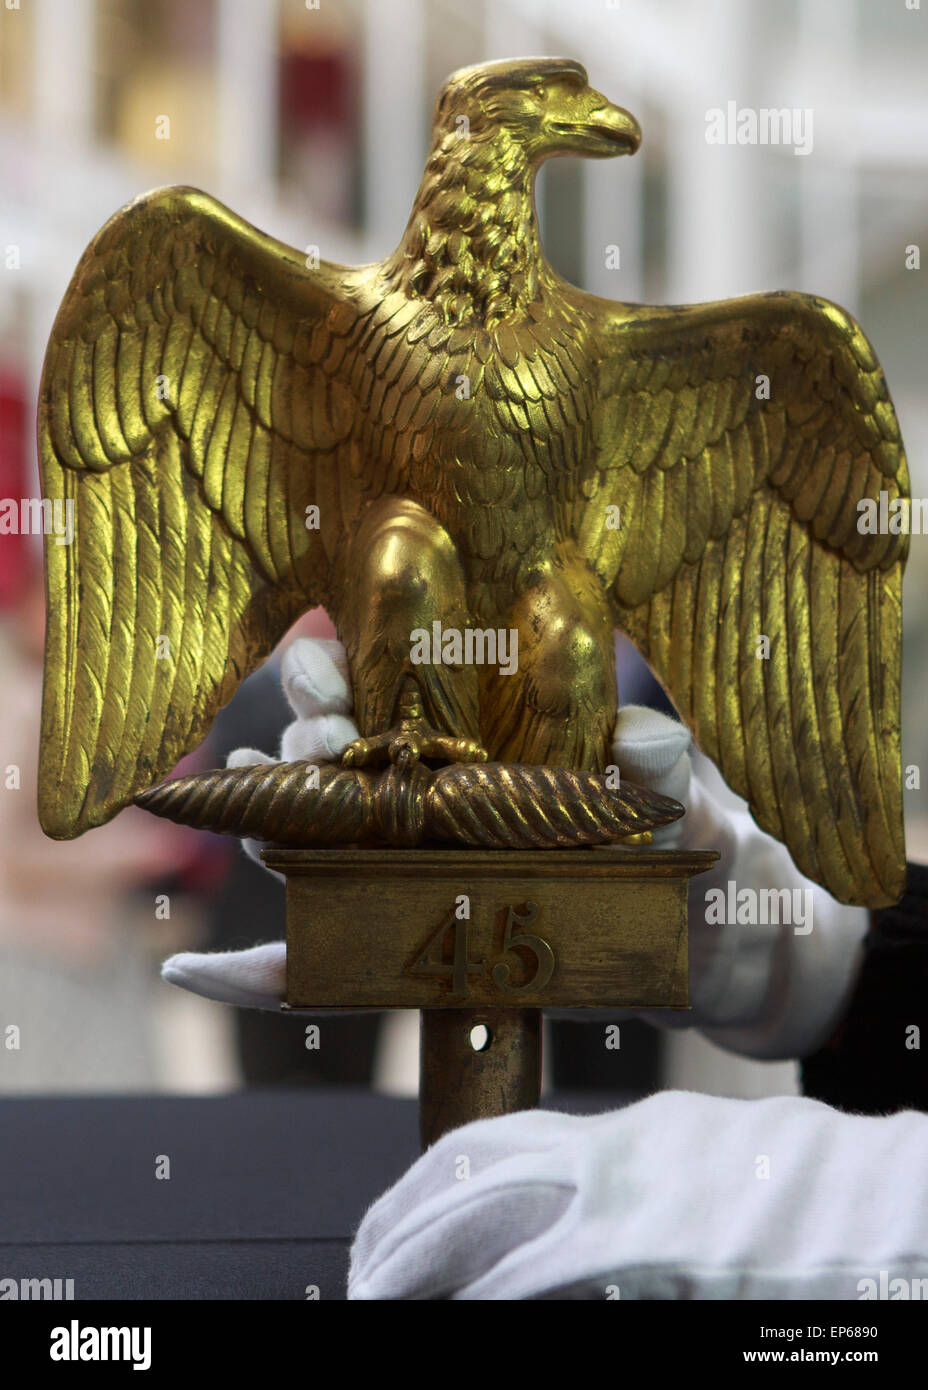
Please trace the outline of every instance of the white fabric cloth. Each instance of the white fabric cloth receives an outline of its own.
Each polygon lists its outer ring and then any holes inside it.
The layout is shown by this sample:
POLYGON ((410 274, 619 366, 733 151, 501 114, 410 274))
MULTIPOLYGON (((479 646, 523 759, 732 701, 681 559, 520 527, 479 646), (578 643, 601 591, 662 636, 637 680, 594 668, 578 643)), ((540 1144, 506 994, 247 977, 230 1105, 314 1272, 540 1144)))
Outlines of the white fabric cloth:
POLYGON ((616 1112, 587 1118, 537 1110, 473 1123, 443 1136, 365 1215, 352 1250, 348 1292, 351 1299, 529 1299, 539 1297, 649 1299, 858 1299, 863 1297, 892 1296, 920 1296, 913 1279, 926 1279, 921 1297, 928 1295, 928 1116, 909 1112, 890 1117, 848 1116, 810 1099, 787 1097, 748 1102, 683 1092, 664 1092, 616 1112))

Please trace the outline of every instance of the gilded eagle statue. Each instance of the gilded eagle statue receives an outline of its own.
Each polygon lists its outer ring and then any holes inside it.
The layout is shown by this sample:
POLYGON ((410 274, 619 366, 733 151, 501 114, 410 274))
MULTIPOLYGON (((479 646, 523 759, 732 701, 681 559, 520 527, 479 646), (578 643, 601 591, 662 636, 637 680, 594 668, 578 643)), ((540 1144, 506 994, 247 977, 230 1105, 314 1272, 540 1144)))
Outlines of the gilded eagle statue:
POLYGON ((617 704, 613 630, 626 632, 647 659, 702 747, 765 830, 787 844, 799 868, 845 902, 892 903, 904 889, 900 738, 901 585, 907 535, 861 533, 859 501, 909 495, 905 455, 883 372, 863 331, 846 311, 812 295, 780 292, 693 306, 644 306, 601 299, 566 283, 541 250, 533 196, 536 169, 548 156, 633 154, 641 138, 635 118, 591 88, 579 62, 538 58, 459 70, 441 90, 423 178, 400 246, 381 263, 352 268, 316 261, 253 228, 206 194, 183 186, 158 190, 129 203, 100 231, 81 259, 51 332, 40 393, 39 442, 44 495, 74 504, 74 543, 46 546, 48 617, 38 805, 45 832, 66 839, 107 821, 199 744, 219 709, 308 607, 325 605, 347 650, 360 738, 344 755, 345 764, 492 761, 600 772, 607 764, 617 704), (518 632, 519 667, 513 675, 475 664, 412 664, 410 632, 439 624, 518 632))

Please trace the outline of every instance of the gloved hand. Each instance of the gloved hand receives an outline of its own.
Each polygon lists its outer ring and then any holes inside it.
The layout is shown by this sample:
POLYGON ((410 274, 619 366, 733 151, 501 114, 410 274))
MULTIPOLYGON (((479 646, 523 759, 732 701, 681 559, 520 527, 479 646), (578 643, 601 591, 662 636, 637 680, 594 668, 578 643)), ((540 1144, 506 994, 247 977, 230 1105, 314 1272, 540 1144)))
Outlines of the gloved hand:
MULTIPOLYGON (((745 1055, 767 1058, 806 1056, 828 1038, 845 1008, 859 967, 861 943, 869 922, 866 910, 844 907, 797 871, 786 849, 759 829, 747 813, 729 812, 692 772, 689 731, 679 721, 644 707, 626 706, 618 711, 611 754, 623 778, 679 800, 688 809, 684 818, 654 833, 654 844, 661 848, 714 848, 720 851, 719 863, 693 881, 690 891, 691 1011, 656 1011, 645 1016, 660 1026, 701 1028, 713 1041, 745 1055), (720 889, 727 900, 729 881, 739 890, 789 889, 812 908, 811 927, 793 922, 747 925, 708 919, 706 893, 720 889)), ((282 685, 297 718, 283 733, 280 759, 335 760, 358 732, 350 717, 351 693, 345 649, 337 641, 306 638, 293 641, 282 661, 282 685)), ((251 1007, 277 1008, 285 992, 285 944, 278 941, 243 952, 175 955, 163 965, 163 978, 205 996, 251 1007)), ((255 749, 238 749, 228 756, 229 767, 273 760, 255 749)), ((259 861, 259 843, 244 841, 246 851, 259 861)))
POLYGON ((917 1297, 910 1280, 928 1276, 928 1116, 913 1111, 877 1118, 845 1114, 803 1097, 742 1101, 684 1092, 663 1092, 619 1111, 590 1117, 532 1110, 464 1125, 441 1139, 365 1214, 351 1252, 348 1297, 356 1299, 845 1299, 879 1296, 880 1278, 903 1280, 892 1296, 917 1297))

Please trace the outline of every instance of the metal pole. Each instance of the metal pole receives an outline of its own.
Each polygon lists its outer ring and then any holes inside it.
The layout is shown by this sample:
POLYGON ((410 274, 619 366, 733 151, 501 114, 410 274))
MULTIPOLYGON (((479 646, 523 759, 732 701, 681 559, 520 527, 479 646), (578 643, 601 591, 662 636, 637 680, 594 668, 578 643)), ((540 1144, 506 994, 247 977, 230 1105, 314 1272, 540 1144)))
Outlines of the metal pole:
POLYGON ((420 1079, 419 1098, 420 1132, 423 1151, 449 1130, 476 1119, 492 1117, 535 1107, 541 1096, 541 1009, 485 1008, 459 1009, 437 1008, 420 1012, 420 1079), (486 1028, 486 1043, 478 1050, 473 1043, 474 1029, 486 1028))

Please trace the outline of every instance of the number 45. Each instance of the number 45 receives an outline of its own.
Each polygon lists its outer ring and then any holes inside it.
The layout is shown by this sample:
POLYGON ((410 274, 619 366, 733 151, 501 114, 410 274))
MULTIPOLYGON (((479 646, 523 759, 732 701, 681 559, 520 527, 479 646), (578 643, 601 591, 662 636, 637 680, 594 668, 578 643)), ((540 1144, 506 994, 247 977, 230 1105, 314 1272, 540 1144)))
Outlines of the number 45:
MULTIPOLYGON (((490 979, 497 988, 507 993, 518 993, 533 989, 539 990, 545 987, 552 977, 556 963, 554 953, 546 941, 537 935, 514 929, 532 925, 538 917, 538 907, 532 903, 526 903, 523 909, 509 908, 506 912, 501 941, 501 957, 492 966, 490 979), (520 985, 512 982, 510 965, 504 958, 508 953, 527 953, 533 965, 520 985)), ((459 920, 452 908, 426 942, 424 950, 409 969, 411 974, 450 979, 452 996, 467 996, 467 975, 482 973, 483 963, 468 960, 468 920, 459 920), (452 953, 450 961, 445 953, 448 932, 452 933, 452 953)))
POLYGON ((514 930, 515 926, 523 927, 533 925, 538 917, 537 904, 525 903, 523 912, 511 907, 507 910, 501 945, 503 955, 510 952, 527 952, 534 960, 534 969, 529 972, 521 985, 512 984, 510 965, 502 958, 492 967, 491 976, 493 982, 498 988, 512 992, 544 988, 552 977, 556 963, 553 950, 543 938, 533 934, 514 930))

